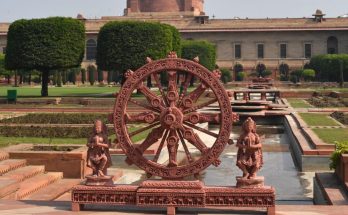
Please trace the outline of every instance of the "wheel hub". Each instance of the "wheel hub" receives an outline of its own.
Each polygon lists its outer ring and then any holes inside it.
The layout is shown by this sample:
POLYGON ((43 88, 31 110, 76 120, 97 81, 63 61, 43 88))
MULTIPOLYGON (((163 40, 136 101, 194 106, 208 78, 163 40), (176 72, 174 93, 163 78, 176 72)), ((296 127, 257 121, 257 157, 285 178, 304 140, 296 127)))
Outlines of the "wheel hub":
POLYGON ((164 128, 169 129, 178 128, 182 126, 183 124, 183 114, 178 108, 174 107, 170 107, 165 109, 161 112, 160 118, 161 124, 164 128))

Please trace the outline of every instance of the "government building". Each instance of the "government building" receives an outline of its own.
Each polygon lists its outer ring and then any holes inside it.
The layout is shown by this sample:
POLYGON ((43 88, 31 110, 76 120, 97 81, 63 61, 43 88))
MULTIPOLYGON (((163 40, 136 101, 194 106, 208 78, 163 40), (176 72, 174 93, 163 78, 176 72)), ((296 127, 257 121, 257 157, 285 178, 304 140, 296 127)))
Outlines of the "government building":
MULTIPOLYGON (((86 31, 86 47, 85 58, 83 62, 84 67, 89 65, 95 63, 98 32, 103 25, 111 21, 136 20, 147 22, 157 21, 175 26, 179 31, 183 38, 195 40, 207 40, 215 44, 217 48, 217 64, 221 67, 226 67, 232 69, 234 65, 238 63, 242 65, 245 71, 249 72, 254 70, 258 64, 264 64, 268 70, 272 71, 274 77, 278 76, 280 64, 287 64, 291 70, 302 68, 309 60, 312 56, 322 54, 348 53, 348 18, 344 17, 340 18, 329 18, 324 15, 322 11, 318 10, 313 14, 306 14, 308 17, 298 18, 281 18, 247 19, 217 19, 211 18, 204 13, 204 0, 127 0, 127 7, 124 11, 124 16, 108 16, 97 19, 85 19, 82 14, 76 17, 85 23, 86 31)), ((6 39, 8 28, 11 23, 0 23, 0 53, 6 51, 6 39)))

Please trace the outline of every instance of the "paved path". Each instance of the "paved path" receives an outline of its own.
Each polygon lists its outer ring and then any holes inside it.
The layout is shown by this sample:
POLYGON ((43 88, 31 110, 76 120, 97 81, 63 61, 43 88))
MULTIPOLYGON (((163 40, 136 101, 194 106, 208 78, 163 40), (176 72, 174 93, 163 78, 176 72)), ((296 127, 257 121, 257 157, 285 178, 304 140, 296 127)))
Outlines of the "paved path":
MULTIPOLYGON (((162 209, 155 209, 153 208, 147 209, 135 207, 115 206, 110 207, 106 206, 86 206, 89 211, 73 212, 70 211, 70 202, 64 201, 60 202, 54 201, 47 202, 39 201, 22 201, 4 200, 0 200, 0 215, 10 215, 14 214, 29 215, 35 214, 36 215, 74 215, 81 214, 85 215, 92 214, 90 215, 101 214, 105 215, 108 214, 126 214, 130 215, 151 214, 164 214, 167 212, 162 209)), ((348 211, 348 206, 324 206, 302 205, 277 205, 276 210, 276 214, 281 215, 332 215, 343 214, 348 211)), ((265 210, 261 209, 250 210, 250 209, 235 208, 232 210, 206 209, 179 209, 176 214, 249 214, 265 214, 265 210)))

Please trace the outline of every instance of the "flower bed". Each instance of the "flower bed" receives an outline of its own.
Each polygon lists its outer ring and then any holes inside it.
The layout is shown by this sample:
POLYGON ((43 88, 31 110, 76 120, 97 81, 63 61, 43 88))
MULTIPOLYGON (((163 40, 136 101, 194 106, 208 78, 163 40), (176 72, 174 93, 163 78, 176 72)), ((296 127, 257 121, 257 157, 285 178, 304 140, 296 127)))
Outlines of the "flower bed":
POLYGON ((336 111, 337 112, 333 112, 330 116, 334 118, 343 124, 348 125, 348 113, 347 113, 336 111))

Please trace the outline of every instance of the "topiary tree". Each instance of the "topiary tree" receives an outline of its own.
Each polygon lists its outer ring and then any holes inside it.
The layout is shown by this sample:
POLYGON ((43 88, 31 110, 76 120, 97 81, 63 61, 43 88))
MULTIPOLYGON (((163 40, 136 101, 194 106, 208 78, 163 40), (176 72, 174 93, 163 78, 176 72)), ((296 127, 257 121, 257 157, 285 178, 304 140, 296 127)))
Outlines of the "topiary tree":
POLYGON ((5 69, 5 55, 1 54, 0 55, 0 76, 4 76, 7 80, 7 83, 10 84, 10 80, 11 78, 14 74, 14 72, 10 70, 5 69))
POLYGON ((81 71, 81 80, 82 84, 85 84, 86 80, 86 69, 82 68, 81 71))
POLYGON ((144 65, 147 56, 153 59, 153 60, 163 58, 171 51, 180 51, 180 41, 179 32, 174 27, 164 24, 148 22, 130 21, 123 21, 121 22, 118 21, 114 22, 110 22, 104 25, 101 29, 98 36, 97 57, 97 62, 98 68, 102 70, 113 71, 116 69, 121 72, 121 76, 127 69, 135 70, 144 65))
POLYGON ((283 63, 279 65, 279 71, 281 76, 287 77, 289 76, 289 72, 290 68, 288 64, 284 63, 283 63))
POLYGON ((104 78, 103 77, 103 71, 99 69, 97 71, 98 77, 98 81, 99 83, 103 82, 104 78))
POLYGON ((243 81, 246 76, 246 73, 242 71, 240 72, 238 72, 236 76, 236 80, 239 81, 243 81))
POLYGON ((303 77, 305 81, 310 81, 314 79, 315 77, 315 71, 312 69, 305 69, 304 71, 303 69, 302 76, 303 77))
POLYGON ((257 63, 256 70, 258 77, 264 77, 262 75, 263 71, 267 70, 266 69, 266 68, 265 64, 261 63, 259 63, 258 65, 257 63))
POLYGON ((90 85, 92 85, 93 87, 95 80, 95 73, 97 70, 97 68, 93 65, 89 65, 87 68, 88 73, 90 85))
POLYGON ((76 67, 80 65, 84 55, 85 45, 85 28, 82 22, 76 19, 59 17, 52 17, 52 18, 25 20, 24 19, 16 21, 10 25, 7 37, 7 44, 5 62, 6 68, 11 70, 26 69, 36 69, 42 72, 42 85, 41 96, 48 96, 48 91, 49 71, 52 70, 76 67))
POLYGON ((231 75, 231 71, 227 68, 222 68, 220 69, 221 73, 221 80, 225 85, 228 81, 229 83, 232 79, 231 75))
POLYGON ((199 58, 200 64, 201 64, 205 67, 210 70, 214 70, 216 63, 216 49, 215 45, 207 41, 183 40, 182 45, 182 58, 191 60, 196 57, 198 56, 199 58))

